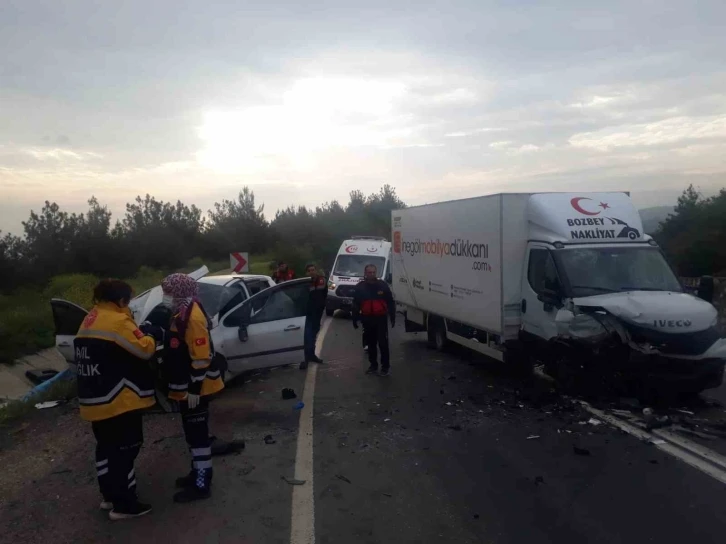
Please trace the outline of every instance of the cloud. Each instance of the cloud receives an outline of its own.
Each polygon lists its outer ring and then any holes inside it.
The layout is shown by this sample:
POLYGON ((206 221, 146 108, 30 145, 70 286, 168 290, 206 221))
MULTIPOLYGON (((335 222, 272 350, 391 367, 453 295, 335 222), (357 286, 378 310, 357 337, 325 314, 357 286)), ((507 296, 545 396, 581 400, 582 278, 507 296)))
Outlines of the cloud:
POLYGON ((198 4, 184 0, 134 1, 100 4, 92 12, 77 4, 28 0, 0 21, 0 105, 0 186, 20 211, 0 214, 0 228, 15 230, 30 207, 39 207, 46 198, 81 210, 92 193, 122 214, 124 202, 146 192, 208 206, 217 198, 232 197, 242 185, 250 185, 271 211, 293 204, 345 199, 352 189, 372 190, 391 182, 406 201, 472 196, 490 191, 615 187, 640 188, 653 202, 693 180, 712 188, 726 180, 726 70, 723 64, 725 3, 716 0, 699 3, 698 11, 686 4, 614 0, 605 5, 570 0, 512 4, 490 1, 418 2, 414 8, 391 1, 326 2, 322 9, 277 0, 243 10, 229 3, 198 4))

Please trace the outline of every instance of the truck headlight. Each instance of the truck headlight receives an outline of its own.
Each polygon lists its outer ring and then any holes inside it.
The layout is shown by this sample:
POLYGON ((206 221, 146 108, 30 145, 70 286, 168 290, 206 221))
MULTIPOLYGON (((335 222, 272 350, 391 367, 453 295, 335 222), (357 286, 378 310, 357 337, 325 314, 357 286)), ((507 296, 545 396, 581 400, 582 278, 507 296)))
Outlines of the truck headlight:
POLYGON ((599 320, 588 314, 580 314, 573 317, 569 323, 568 330, 569 335, 574 338, 592 340, 599 336, 603 336, 607 334, 607 330, 599 320))
POLYGON ((329 280, 328 283, 328 289, 331 290, 335 290, 336 288, 336 284, 333 282, 329 280))

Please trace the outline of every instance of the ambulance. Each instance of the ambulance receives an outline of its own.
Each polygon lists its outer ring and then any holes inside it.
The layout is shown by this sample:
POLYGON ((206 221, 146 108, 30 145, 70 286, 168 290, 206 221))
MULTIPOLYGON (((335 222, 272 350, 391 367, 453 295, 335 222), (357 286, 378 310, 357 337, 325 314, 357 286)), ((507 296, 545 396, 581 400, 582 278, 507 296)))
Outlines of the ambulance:
POLYGON ((355 286, 363 279, 365 267, 369 265, 375 265, 380 279, 384 279, 390 284, 392 275, 391 266, 391 243, 382 237, 364 236, 354 236, 350 239, 343 241, 336 257, 328 283, 329 291, 326 304, 326 312, 327 316, 333 316, 336 310, 351 311, 353 294, 355 286))

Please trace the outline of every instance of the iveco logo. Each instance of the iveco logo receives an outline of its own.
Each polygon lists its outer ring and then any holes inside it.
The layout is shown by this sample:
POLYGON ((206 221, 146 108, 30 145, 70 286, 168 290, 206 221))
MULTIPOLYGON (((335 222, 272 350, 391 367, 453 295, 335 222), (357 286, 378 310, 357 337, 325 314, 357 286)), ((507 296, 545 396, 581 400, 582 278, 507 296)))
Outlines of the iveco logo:
POLYGON ((417 289, 423 290, 423 285, 421 280, 417 279, 413 279, 412 286, 417 289))
POLYGON ((654 320, 654 326, 662 328, 668 327, 669 328, 682 328, 689 327, 693 324, 690 320, 654 320))

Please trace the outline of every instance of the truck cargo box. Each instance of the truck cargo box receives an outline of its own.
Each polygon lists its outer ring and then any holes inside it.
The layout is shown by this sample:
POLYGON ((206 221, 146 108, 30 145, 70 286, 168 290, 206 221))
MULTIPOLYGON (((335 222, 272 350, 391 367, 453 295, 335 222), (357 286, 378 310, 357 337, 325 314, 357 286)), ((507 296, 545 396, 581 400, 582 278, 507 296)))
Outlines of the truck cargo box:
POLYGON ((529 194, 500 194, 489 196, 434 204, 397 210, 392 213, 393 246, 393 289, 397 302, 498 335, 515 337, 519 327, 521 274, 528 234, 526 215, 529 194))

